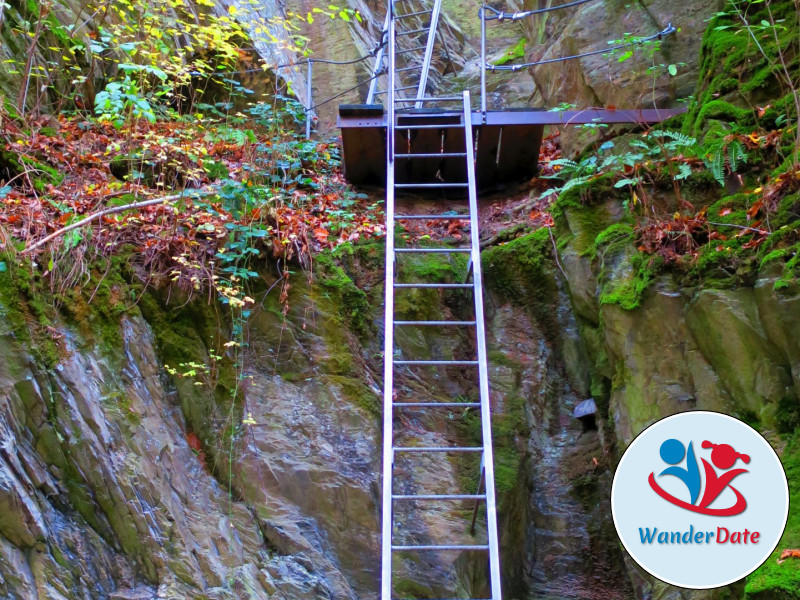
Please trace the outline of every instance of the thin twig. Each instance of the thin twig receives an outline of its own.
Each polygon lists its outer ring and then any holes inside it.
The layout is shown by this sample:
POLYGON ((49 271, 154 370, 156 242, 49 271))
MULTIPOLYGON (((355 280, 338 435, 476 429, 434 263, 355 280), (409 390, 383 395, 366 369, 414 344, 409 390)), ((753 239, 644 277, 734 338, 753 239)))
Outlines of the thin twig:
MULTIPOLYGON (((185 199, 188 196, 184 193, 175 195, 117 206, 108 208, 93 214, 79 221, 62 228, 26 248, 21 254, 27 254, 40 247, 52 240, 104 216, 128 210, 170 202, 181 199, 185 199)), ((192 195, 206 196, 215 193, 208 191, 192 191, 192 195)))
POLYGON ((766 233, 766 230, 741 225, 724 223, 706 222, 710 225, 722 227, 731 227, 754 232, 759 233, 766 233))
POLYGON ((552 227, 547 227, 553 247, 554 251, 554 258, 557 265, 562 274, 567 281, 568 279, 567 275, 560 262, 557 247, 556 241, 552 232, 552 227))

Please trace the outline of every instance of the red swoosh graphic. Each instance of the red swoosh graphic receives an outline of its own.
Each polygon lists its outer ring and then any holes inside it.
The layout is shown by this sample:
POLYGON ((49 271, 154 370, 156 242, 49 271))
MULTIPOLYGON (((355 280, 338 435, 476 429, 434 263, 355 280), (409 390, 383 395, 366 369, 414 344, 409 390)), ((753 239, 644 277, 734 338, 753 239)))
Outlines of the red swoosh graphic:
POLYGON ((733 506, 723 509, 714 509, 692 505, 673 496, 664 490, 656 483, 654 473, 651 473, 648 479, 651 488, 660 496, 671 503, 685 509, 696 513, 714 516, 733 516, 741 513, 747 508, 747 502, 743 495, 733 486, 729 486, 732 491, 736 494, 737 500, 733 506))

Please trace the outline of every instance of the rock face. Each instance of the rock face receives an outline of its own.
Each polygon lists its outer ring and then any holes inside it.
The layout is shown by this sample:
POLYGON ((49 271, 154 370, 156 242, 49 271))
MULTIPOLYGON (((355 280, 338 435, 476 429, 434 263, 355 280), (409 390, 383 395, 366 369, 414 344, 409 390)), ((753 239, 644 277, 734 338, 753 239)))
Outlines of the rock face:
POLYGON ((187 441, 185 421, 164 384, 148 325, 139 317, 121 322, 121 345, 112 357, 97 349, 87 351, 73 332, 63 330, 65 356, 54 369, 46 372, 30 361, 12 336, 6 334, 0 344, 4 359, 0 368, 0 429, 3 435, 0 498, 0 593, 7 599, 55 598, 316 598, 318 593, 344 598, 353 595, 343 577, 325 571, 326 560, 316 555, 312 544, 297 527, 297 519, 280 513, 259 515, 242 503, 229 500, 227 491, 208 472, 187 441), (299 547, 308 546, 305 557, 281 551, 278 530, 299 547))
MULTIPOLYGON (((625 42, 625 36, 648 37, 666 28, 670 23, 681 30, 658 43, 649 43, 629 48, 634 54, 622 62, 625 51, 620 50, 611 55, 599 54, 567 62, 534 67, 531 72, 537 85, 537 99, 551 107, 567 101, 581 108, 592 106, 640 107, 669 106, 677 99, 686 97, 693 93, 696 84, 701 40, 707 25, 706 21, 723 2, 683 2, 679 5, 661 0, 646 0, 632 3, 612 1, 587 3, 571 9, 549 13, 523 21, 526 34, 531 43, 526 56, 527 61, 537 61, 608 49, 612 41, 625 42), (665 68, 670 64, 678 66, 678 76, 671 77, 665 68)), ((557 1, 534 2, 529 0, 525 4, 526 9, 551 7, 562 3, 557 1)))
MULTIPOLYGON (((180 598, 375 599, 379 560, 379 436, 377 376, 380 372, 380 246, 367 246, 338 259, 346 268, 326 271, 312 287, 295 280, 286 320, 274 295, 251 318, 239 399, 213 393, 213 381, 170 376, 166 368, 208 344, 207 335, 221 327, 205 309, 148 294, 100 337, 94 316, 81 326, 68 313, 48 330, 57 338, 58 352, 49 366, 29 357, 30 343, 20 339, 14 324, 20 314, 5 303, 13 296, 25 310, 30 297, 9 295, 16 273, 5 274, 0 312, 7 326, 0 342, 0 430, 3 442, 0 457, 0 596, 11 598, 180 598)), ((631 595, 607 515, 597 506, 610 477, 600 431, 586 431, 569 415, 583 395, 572 390, 553 340, 534 315, 499 293, 490 297, 488 318, 505 580, 510 598, 532 592, 577 597, 600 588, 611 598, 631 595)), ((486 592, 484 566, 463 555, 428 561, 405 555, 397 565, 397 592, 435 598, 455 589, 473 598, 486 592)), ((485 536, 479 518, 476 538, 467 532, 471 513, 458 507, 425 513, 411 507, 397 515, 400 531, 408 542, 431 543, 451 534, 466 542, 485 536)), ((397 483, 405 492, 473 491, 475 464, 433 459, 409 461, 397 483)), ((470 441, 480 420, 468 411, 438 417, 410 416, 402 443, 470 441)), ((456 369, 443 373, 403 373, 399 378, 401 393, 447 398, 470 389, 469 375, 456 369)), ((409 320, 447 314, 456 318, 470 300, 462 293, 422 290, 397 303, 409 320)), ((473 343, 449 332, 399 335, 399 351, 408 356, 462 356, 473 343)), ((410 281, 433 268, 449 281, 464 275, 465 263, 435 259, 408 263, 399 273, 410 281)), ((558 322, 575 330, 574 316, 564 309, 558 322)), ((216 378, 229 381, 222 365, 216 378)))

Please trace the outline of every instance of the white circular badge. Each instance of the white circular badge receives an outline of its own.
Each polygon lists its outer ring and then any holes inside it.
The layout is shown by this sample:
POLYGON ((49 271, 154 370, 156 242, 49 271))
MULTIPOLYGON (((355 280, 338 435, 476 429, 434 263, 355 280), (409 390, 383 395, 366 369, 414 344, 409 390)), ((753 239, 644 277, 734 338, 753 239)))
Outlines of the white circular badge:
POLYGON ((770 444, 750 426, 730 416, 714 412, 692 411, 664 418, 644 430, 627 448, 615 473, 611 499, 614 524, 625 549, 642 568, 664 582, 684 588, 706 589, 724 586, 743 578, 762 564, 775 549, 786 525, 789 506, 788 484, 781 462, 770 444))

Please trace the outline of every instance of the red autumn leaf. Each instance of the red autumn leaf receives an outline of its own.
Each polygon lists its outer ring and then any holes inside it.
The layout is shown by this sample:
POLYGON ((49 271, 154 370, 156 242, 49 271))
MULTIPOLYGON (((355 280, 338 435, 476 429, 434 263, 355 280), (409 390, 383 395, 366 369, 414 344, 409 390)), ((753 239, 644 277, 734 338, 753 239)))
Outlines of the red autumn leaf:
POLYGON ((800 559, 800 550, 796 549, 787 549, 782 552, 780 558, 776 561, 780 564, 789 558, 796 558, 800 559))
POLYGON ((329 234, 327 230, 321 227, 316 227, 314 231, 315 238, 321 243, 327 243, 329 234))

